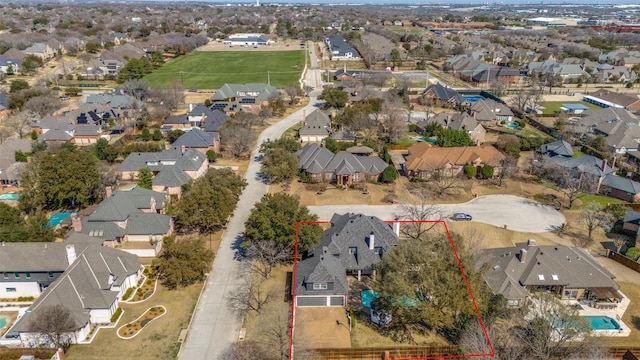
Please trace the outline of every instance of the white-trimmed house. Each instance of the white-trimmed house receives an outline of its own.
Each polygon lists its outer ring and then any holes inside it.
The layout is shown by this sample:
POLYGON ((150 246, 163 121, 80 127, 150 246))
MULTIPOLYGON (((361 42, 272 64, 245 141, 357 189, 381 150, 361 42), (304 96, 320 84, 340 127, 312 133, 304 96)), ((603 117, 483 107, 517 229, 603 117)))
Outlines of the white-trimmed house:
POLYGON ((119 307, 118 303, 128 288, 135 287, 144 269, 136 256, 119 250, 90 243, 90 240, 73 243, 52 243, 48 244, 34 243, 36 247, 23 243, 6 244, 4 248, 16 254, 23 253, 22 259, 20 255, 9 261, 18 267, 21 261, 25 260, 37 263, 37 259, 48 261, 42 249, 55 248, 56 261, 68 264, 62 274, 46 288, 29 308, 4 335, 5 339, 19 339, 24 347, 33 347, 41 345, 49 345, 45 336, 30 331, 30 323, 40 309, 50 306, 63 305, 70 311, 76 330, 63 335, 65 343, 77 343, 87 338, 93 324, 106 324, 111 322, 111 317, 119 307))

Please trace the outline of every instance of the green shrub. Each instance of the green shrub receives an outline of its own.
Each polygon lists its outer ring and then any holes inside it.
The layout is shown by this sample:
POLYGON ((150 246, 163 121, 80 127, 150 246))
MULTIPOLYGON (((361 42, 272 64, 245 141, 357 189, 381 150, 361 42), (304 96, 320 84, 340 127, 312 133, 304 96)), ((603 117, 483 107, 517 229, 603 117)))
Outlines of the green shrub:
POLYGON ((133 291, 133 288, 128 288, 125 292, 123 296, 123 300, 128 300, 130 298, 133 291))
POLYGON ((389 165, 383 170, 381 180, 384 183, 391 183, 395 181, 397 177, 397 172, 396 168, 392 165, 389 165))
POLYGON ((351 320, 351 328, 354 329, 355 329, 356 325, 356 322, 355 313, 352 306, 350 306, 349 309, 349 313, 351 320))
POLYGON ((494 169, 492 166, 488 165, 484 165, 481 170, 481 171, 483 178, 492 178, 494 173, 494 169))
POLYGON ((476 166, 468 164, 470 165, 465 165, 463 169, 464 173, 469 179, 473 178, 477 175, 477 171, 476 166))
POLYGON ((110 321, 113 323, 117 321, 120 316, 122 312, 122 309, 120 308, 118 308, 111 317, 110 321))
POLYGON ((628 257, 635 261, 637 261, 640 256, 640 248, 634 247, 630 247, 625 254, 628 257))

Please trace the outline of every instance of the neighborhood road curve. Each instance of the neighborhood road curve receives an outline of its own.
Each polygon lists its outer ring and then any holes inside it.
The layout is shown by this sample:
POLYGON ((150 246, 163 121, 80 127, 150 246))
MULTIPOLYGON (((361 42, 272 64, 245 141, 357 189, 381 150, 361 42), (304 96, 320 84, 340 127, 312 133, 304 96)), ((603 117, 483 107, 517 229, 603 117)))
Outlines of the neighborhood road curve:
MULTIPOLYGON (((485 223, 501 227, 506 225, 508 229, 521 232, 540 233, 554 230, 566 222, 564 215, 553 208, 535 201, 511 195, 491 195, 477 198, 463 204, 439 204, 435 205, 438 209, 438 215, 435 219, 449 219, 453 213, 461 212, 471 214, 474 221, 485 223)), ((362 213, 366 215, 376 216, 384 220, 391 220, 402 213, 401 205, 327 205, 325 206, 309 206, 310 211, 318 215, 321 220, 330 220, 334 213, 343 214, 348 212, 357 213, 362 213)))
MULTIPOLYGON (((251 161, 246 172, 245 178, 248 184, 240 198, 235 211, 228 224, 215 257, 211 272, 207 279, 202 293, 198 301, 188 332, 186 339, 178 355, 178 359, 199 360, 215 360, 220 359, 222 354, 237 341, 242 320, 229 305, 229 295, 243 289, 242 269, 243 264, 237 260, 237 249, 244 230, 244 225, 255 203, 259 201, 268 190, 268 186, 260 175, 261 161, 259 150, 262 143, 268 139, 277 140, 287 129, 303 120, 303 114, 309 114, 320 106, 316 97, 322 92, 319 87, 310 93, 310 101, 308 105, 266 129, 260 135, 251 156, 251 161)), ((305 77, 314 82, 321 78, 319 69, 309 69, 305 77)), ((312 60, 316 53, 312 53, 312 60)))

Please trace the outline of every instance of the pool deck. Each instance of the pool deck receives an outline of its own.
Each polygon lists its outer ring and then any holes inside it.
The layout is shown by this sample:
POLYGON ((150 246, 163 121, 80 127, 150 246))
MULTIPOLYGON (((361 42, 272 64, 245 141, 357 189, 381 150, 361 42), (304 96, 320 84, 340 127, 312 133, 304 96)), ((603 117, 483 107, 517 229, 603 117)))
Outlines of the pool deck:
POLYGON ((619 292, 623 297, 622 301, 618 303, 616 309, 596 309, 583 302, 573 301, 570 303, 578 305, 582 308, 579 312, 579 316, 607 316, 616 320, 620 325, 623 331, 615 330, 596 330, 595 333, 598 336, 605 336, 626 337, 630 335, 631 331, 630 327, 621 320, 631 301, 620 291, 619 292))

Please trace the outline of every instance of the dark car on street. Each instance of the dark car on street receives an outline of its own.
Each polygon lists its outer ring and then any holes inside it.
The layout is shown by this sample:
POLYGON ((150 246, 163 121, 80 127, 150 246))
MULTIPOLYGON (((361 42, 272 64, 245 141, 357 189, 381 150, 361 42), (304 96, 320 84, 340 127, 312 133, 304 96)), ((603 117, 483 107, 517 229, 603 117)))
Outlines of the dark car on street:
POLYGON ((464 213, 455 213, 452 215, 452 219, 458 221, 468 221, 472 220, 472 216, 468 214, 464 213))

